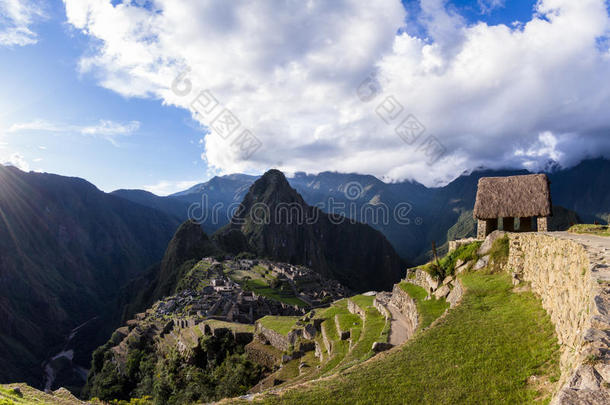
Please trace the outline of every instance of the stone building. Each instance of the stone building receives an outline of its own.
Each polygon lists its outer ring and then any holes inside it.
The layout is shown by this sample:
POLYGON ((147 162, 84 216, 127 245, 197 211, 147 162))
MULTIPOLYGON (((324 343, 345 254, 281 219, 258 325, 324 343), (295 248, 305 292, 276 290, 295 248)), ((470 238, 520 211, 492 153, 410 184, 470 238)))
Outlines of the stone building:
POLYGON ((545 174, 533 174, 525 175, 501 177, 484 177, 479 180, 474 211, 474 218, 478 221, 477 232, 477 238, 484 238, 498 228, 498 220, 502 218, 503 230, 510 232, 516 231, 515 224, 515 218, 519 219, 519 231, 523 232, 532 231, 535 217, 538 232, 546 232, 548 228, 548 217, 552 215, 552 205, 550 191, 550 182, 545 174))

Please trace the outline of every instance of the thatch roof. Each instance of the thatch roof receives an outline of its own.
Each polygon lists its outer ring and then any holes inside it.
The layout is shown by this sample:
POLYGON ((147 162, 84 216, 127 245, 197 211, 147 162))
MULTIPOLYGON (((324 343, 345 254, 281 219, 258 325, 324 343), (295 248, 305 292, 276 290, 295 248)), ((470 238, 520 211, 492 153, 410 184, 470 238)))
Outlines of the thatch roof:
POLYGON ((501 177, 484 177, 479 180, 473 216, 477 219, 492 219, 502 217, 521 217, 544 216, 552 215, 549 181, 545 174, 526 175, 501 177))

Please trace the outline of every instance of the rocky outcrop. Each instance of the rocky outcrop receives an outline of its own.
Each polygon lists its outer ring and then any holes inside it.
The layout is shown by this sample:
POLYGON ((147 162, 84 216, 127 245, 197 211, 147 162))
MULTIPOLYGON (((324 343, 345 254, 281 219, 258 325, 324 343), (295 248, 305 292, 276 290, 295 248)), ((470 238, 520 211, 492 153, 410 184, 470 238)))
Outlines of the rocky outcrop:
POLYGON ((450 303, 450 308, 452 308, 459 304, 463 295, 464 291, 461 281, 458 279, 453 282, 453 288, 449 294, 446 298, 446 301, 450 303))
MULTIPOLYGON (((610 404, 610 274, 608 263, 610 249, 603 248, 593 248, 585 241, 577 242, 568 234, 556 233, 551 235, 535 233, 510 233, 509 237, 510 241, 510 250, 507 268, 513 275, 513 282, 517 284, 523 282, 529 283, 533 292, 541 297, 542 304, 553 322, 562 352, 560 389, 553 400, 552 404, 610 404)), ((610 242, 605 242, 610 248, 610 242)))
POLYGON ((383 342, 374 342, 372 345, 372 351, 376 353, 388 350, 392 348, 393 346, 392 344, 383 342))
POLYGON ((488 255, 495 241, 505 236, 506 232, 497 230, 490 233, 484 240, 477 252, 478 256, 483 256, 488 255))

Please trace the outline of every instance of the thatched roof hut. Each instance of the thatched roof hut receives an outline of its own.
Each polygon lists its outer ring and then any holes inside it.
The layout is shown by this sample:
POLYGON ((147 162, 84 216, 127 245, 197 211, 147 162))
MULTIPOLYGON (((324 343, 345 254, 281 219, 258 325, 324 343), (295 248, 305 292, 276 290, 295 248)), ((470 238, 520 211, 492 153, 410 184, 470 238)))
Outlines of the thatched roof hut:
POLYGON ((547 231, 547 217, 552 215, 552 205, 550 191, 550 182, 545 174, 526 175, 502 177, 484 177, 479 180, 474 211, 474 216, 478 221, 478 237, 484 237, 498 227, 498 218, 504 218, 504 230, 514 231, 514 218, 521 218, 520 230, 526 231, 531 229, 531 217, 538 217, 538 231, 547 231))
POLYGON ((524 175, 501 177, 484 177, 479 180, 473 216, 477 219, 491 219, 503 217, 545 217, 552 214, 552 208, 549 181, 545 174, 524 175))

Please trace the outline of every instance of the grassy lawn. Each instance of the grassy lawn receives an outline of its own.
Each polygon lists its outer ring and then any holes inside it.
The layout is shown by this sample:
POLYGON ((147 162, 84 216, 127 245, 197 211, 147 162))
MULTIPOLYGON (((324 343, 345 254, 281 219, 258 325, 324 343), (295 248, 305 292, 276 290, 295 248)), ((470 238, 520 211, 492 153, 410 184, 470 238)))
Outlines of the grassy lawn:
POLYGON ((307 307, 308 305, 303 301, 293 295, 289 296, 282 295, 279 291, 270 287, 261 279, 253 279, 251 280, 243 280, 239 281, 239 282, 244 290, 251 291, 259 295, 264 296, 271 299, 291 305, 296 305, 300 307, 307 307))
POLYGON ((451 305, 443 299, 438 300, 433 295, 429 300, 425 300, 427 293, 424 289, 416 285, 406 282, 401 282, 398 286, 416 301, 417 308, 420 318, 418 329, 422 329, 427 327, 435 320, 444 313, 446 309, 451 305))
POLYGON ((536 297, 532 292, 513 294, 509 276, 505 274, 486 275, 477 273, 464 275, 462 281, 467 290, 461 305, 451 310, 439 324, 418 334, 397 351, 387 353, 326 380, 319 381, 284 392, 282 396, 268 395, 258 400, 266 403, 307 404, 376 404, 380 403, 423 404, 513 404, 533 403, 537 400, 548 401, 550 392, 539 392, 527 383, 528 377, 535 375, 555 381, 559 378, 559 350, 552 323, 536 297))
POLYGON ((346 310, 347 311, 337 314, 339 324, 339 328, 343 331, 347 331, 353 328, 359 328, 362 326, 362 322, 361 318, 357 315, 353 314, 346 310))
POLYGON ((365 326, 361 331, 361 335, 360 339, 345 358, 341 368, 344 369, 368 359, 373 356, 372 346, 375 341, 387 341, 388 335, 386 328, 386 320, 374 307, 370 306, 366 308, 366 317, 365 326))
POLYGON ((573 225, 567 232, 582 234, 591 234, 599 236, 610 236, 610 227, 607 225, 577 224, 579 225, 573 225))
POLYGON ((349 298, 352 301, 362 309, 366 309, 368 307, 373 305, 373 302, 375 298, 376 297, 372 296, 357 295, 349 298))
POLYGON ((297 320, 301 318, 297 316, 266 316, 256 321, 265 327, 269 329, 273 330, 283 335, 287 335, 294 327, 297 320))

